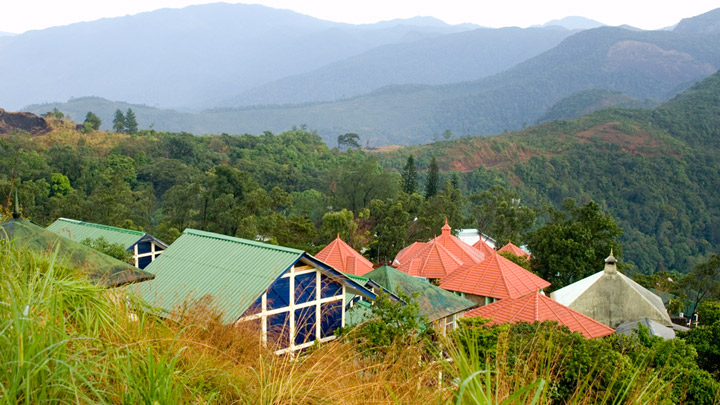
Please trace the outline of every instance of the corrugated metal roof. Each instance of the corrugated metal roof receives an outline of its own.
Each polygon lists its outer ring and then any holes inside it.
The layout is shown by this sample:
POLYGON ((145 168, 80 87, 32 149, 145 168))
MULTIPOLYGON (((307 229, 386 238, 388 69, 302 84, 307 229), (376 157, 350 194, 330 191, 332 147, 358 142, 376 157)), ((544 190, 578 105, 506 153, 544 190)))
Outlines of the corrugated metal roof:
POLYGON ((238 318, 272 282, 301 258, 303 251, 191 229, 186 229, 180 237, 149 265, 144 269, 157 277, 150 283, 136 286, 136 291, 152 305, 170 311, 177 309, 186 303, 195 302, 205 297, 212 297, 212 307, 222 312, 225 322, 232 322, 238 318))
POLYGON ((31 250, 39 253, 52 254, 58 245, 61 263, 67 262, 68 266, 77 268, 86 273, 89 280, 108 287, 115 287, 126 284, 139 282, 153 278, 152 274, 138 269, 128 264, 83 245, 54 233, 29 221, 20 219, 10 219, 0 224, 0 238, 6 238, 12 240, 18 248, 31 250))
POLYGON ((316 264, 322 271, 338 280, 356 292, 361 292, 370 298, 376 296, 363 288, 359 283, 349 279, 341 273, 300 250, 191 229, 186 229, 180 237, 148 266, 144 269, 157 277, 153 282, 135 287, 136 291, 152 305, 169 312, 180 308, 186 303, 196 302, 206 297, 212 299, 211 306, 222 312, 224 321, 228 323, 235 321, 275 280, 298 261, 316 264))
POLYGON ((105 225, 86 222, 64 218, 60 218, 47 227, 47 230, 75 241, 80 242, 88 238, 95 240, 102 237, 110 243, 115 244, 120 244, 126 249, 130 248, 146 235, 144 232, 114 227, 105 225))
POLYGON ((400 291, 412 297, 419 304, 421 313, 427 317, 430 321, 434 321, 450 315, 464 311, 477 305, 471 301, 439 288, 422 279, 407 274, 389 266, 382 266, 365 275, 369 279, 384 287, 390 291, 395 292, 400 291))

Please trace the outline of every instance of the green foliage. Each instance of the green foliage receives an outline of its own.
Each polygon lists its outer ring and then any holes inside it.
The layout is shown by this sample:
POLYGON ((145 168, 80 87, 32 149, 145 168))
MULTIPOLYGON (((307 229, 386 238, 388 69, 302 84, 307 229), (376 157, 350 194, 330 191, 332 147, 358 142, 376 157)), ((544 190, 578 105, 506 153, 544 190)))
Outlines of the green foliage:
POLYGON ((402 173, 401 182, 401 189, 404 193, 411 194, 417 192, 417 172, 413 155, 409 155, 406 164, 403 169, 402 173))
POLYGON ((337 141, 338 149, 341 149, 342 147, 349 148, 360 148, 361 146, 359 142, 360 138, 358 134, 354 133, 347 133, 338 136, 337 141))
POLYGON ((693 328, 686 332, 680 333, 678 336, 694 347, 697 352, 697 361, 700 368, 712 374, 716 379, 720 379, 720 321, 716 320, 712 323, 708 322, 713 319, 710 316, 707 322, 703 323, 705 318, 699 318, 702 326, 693 328))
POLYGON ((113 130, 116 132, 125 132, 126 130, 126 120, 125 116, 121 110, 117 109, 115 112, 113 122, 113 130))
POLYGON ((693 270, 680 280, 680 288, 684 290, 689 298, 691 307, 693 313, 697 311, 698 307, 703 301, 708 299, 715 300, 720 300, 720 255, 713 254, 703 262, 695 266, 693 270))
POLYGON ((558 289, 602 270, 604 258, 608 256, 612 250, 617 258, 623 255, 617 240, 622 231, 610 215, 602 212, 599 205, 591 201, 579 207, 573 199, 566 199, 563 204, 563 211, 549 209, 550 221, 527 236, 529 250, 532 252, 531 265, 534 272, 551 283, 553 289, 558 289))
POLYGON ((530 261, 526 256, 518 256, 510 252, 498 252, 498 254, 509 260, 514 263, 530 271, 532 270, 531 266, 530 261))
POLYGON ((102 123, 101 119, 95 114, 90 111, 87 114, 83 123, 83 132, 98 131, 102 123))
POLYGON ((703 325, 707 326, 712 325, 720 321, 720 301, 705 300, 699 305, 697 313, 698 313, 699 322, 703 325))
POLYGON ((138 132, 138 125, 135 114, 132 109, 128 108, 128 109, 125 115, 125 123, 124 128, 126 132, 130 134, 134 134, 138 132))
POLYGON ((398 291, 397 296, 403 301, 398 301, 385 294, 379 294, 373 305, 371 318, 352 330, 347 329, 336 332, 338 334, 349 333, 354 342, 358 345, 361 351, 366 353, 370 356, 381 356, 388 352, 393 346, 411 344, 422 341, 433 334, 428 321, 424 316, 420 315, 419 306, 412 297, 398 291))
POLYGON ((425 189, 425 198, 429 199, 435 195, 438 191, 439 187, 439 170, 436 158, 433 155, 428 169, 427 179, 425 189))
POLYGON ((133 262, 133 253, 125 249, 125 248, 122 244, 116 243, 111 243, 102 236, 96 239, 87 238, 81 241, 80 243, 124 262, 132 264, 133 262))
POLYGON ((477 229, 482 233, 490 235, 495 239, 498 246, 505 246, 509 241, 519 245, 522 241, 521 235, 534 225, 537 215, 534 209, 520 205, 520 197, 515 193, 497 185, 485 191, 470 196, 471 208, 477 229))

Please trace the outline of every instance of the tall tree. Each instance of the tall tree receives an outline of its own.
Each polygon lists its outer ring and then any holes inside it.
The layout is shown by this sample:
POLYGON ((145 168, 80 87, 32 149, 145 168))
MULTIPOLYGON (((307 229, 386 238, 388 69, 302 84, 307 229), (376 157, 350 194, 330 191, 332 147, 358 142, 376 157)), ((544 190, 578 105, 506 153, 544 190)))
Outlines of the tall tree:
POLYGON ((340 149, 344 146, 347 148, 353 147, 359 149, 360 147, 359 139, 360 139, 359 135, 355 133, 347 133, 338 136, 337 140, 338 144, 338 149, 340 149))
POLYGON ((95 114, 89 111, 86 115, 83 125, 82 132, 98 131, 102 123, 101 119, 95 114))
POLYGON ((133 134, 137 133, 138 129, 138 125, 135 114, 129 107, 125 115, 125 129, 127 133, 133 134))
POLYGON ((708 259, 694 267, 694 269, 680 280, 680 288, 683 289, 690 302, 693 312, 696 312, 699 305, 704 301, 708 299, 716 300, 720 299, 720 256, 713 254, 708 259))
POLYGON ((549 209, 550 221, 537 230, 527 235, 528 246, 531 252, 531 266, 534 272, 551 283, 553 289, 558 289, 602 270, 604 258, 613 250, 616 257, 620 257, 622 253, 617 239, 623 231, 611 216, 602 212, 599 205, 592 201, 578 207, 574 199, 569 198, 563 201, 562 210, 549 209))
POLYGON ((402 173, 402 191, 408 194, 411 194, 417 192, 417 173, 415 165, 414 157, 411 155, 409 155, 405 166, 402 173))
POLYGON ((520 205, 519 195, 497 185, 483 192, 475 194, 470 197, 472 214, 475 220, 476 226, 479 231, 488 235, 495 239, 497 245, 502 246, 510 242, 521 244, 521 234, 534 225, 537 215, 532 208, 520 205))
POLYGON ((120 109, 116 109, 114 116, 113 123, 113 130, 116 132, 125 132, 126 125, 126 121, 125 116, 121 110, 120 109))
POLYGON ((425 190, 425 194, 426 200, 437 194, 439 185, 439 170, 435 156, 432 156, 431 162, 429 167, 427 180, 425 190))

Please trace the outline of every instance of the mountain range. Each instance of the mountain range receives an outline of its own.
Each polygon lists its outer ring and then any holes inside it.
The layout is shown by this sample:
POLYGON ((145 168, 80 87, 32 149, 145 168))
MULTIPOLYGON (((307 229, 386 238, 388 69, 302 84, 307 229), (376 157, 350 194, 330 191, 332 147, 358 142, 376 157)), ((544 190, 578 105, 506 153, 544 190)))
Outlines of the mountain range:
MULTIPOLYGON (((141 127, 198 133, 246 133, 279 132, 298 125, 314 129, 329 143, 341 133, 356 132, 367 145, 423 143, 449 133, 455 136, 494 134, 539 122, 560 101, 578 92, 600 89, 623 93, 618 103, 630 98, 639 100, 637 105, 655 106, 720 68, 720 35, 718 10, 681 21, 673 31, 644 31, 614 27, 571 30, 556 24, 572 27, 597 25, 601 23, 575 18, 559 20, 544 27, 491 29, 465 25, 453 27, 433 18, 418 18, 355 26, 324 21, 285 10, 276 10, 256 5, 211 4, 84 23, 0 38, 0 75, 6 79, 0 105, 10 109, 31 103, 72 98, 67 102, 27 106, 26 110, 41 113, 57 108, 79 121, 90 110, 99 115, 108 129, 114 109, 134 109, 141 127)), ((614 104, 607 98, 595 108, 614 104)))

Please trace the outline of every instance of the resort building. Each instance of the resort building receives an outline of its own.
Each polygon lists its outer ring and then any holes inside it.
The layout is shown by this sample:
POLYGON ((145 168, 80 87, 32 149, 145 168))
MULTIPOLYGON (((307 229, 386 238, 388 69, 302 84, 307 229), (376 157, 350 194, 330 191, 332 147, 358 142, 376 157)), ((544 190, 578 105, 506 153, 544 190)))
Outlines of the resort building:
POLYGON ((274 347, 277 353, 290 352, 309 347, 316 341, 324 342, 333 339, 335 330, 345 325, 346 297, 349 292, 374 301, 376 295, 344 274, 303 251, 299 250, 187 228, 181 236, 145 269, 157 277, 152 282, 137 286, 137 292, 152 305, 163 310, 161 316, 175 317, 188 307, 200 303, 209 305, 221 313, 222 321, 229 324, 251 322, 256 325, 264 341, 274 347))
POLYGON ((135 267, 143 269, 159 256, 167 247, 165 243, 144 232, 120 228, 104 225, 64 218, 60 218, 47 227, 48 230, 77 242, 81 242, 87 239, 95 240, 102 238, 112 244, 119 244, 133 254, 133 262, 135 267))

